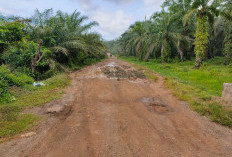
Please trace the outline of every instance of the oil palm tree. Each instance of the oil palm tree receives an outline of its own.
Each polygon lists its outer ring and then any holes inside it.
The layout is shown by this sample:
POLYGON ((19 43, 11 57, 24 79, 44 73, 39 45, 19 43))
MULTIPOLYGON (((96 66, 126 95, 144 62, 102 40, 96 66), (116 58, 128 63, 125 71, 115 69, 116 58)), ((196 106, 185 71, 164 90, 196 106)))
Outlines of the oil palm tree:
POLYGON ((161 50, 161 59, 162 57, 164 61, 167 61, 169 58, 171 54, 172 48, 171 50, 171 46, 178 52, 182 60, 183 58, 183 52, 181 49, 180 44, 181 42, 185 42, 188 44, 190 44, 190 39, 189 37, 182 34, 182 27, 178 27, 178 23, 175 22, 175 18, 168 13, 163 9, 161 13, 157 13, 153 15, 151 21, 154 22, 156 27, 155 28, 157 31, 157 33, 154 33, 153 38, 156 42, 157 47, 161 50))
MULTIPOLYGON (((42 39, 44 42, 44 46, 51 47, 51 50, 55 53, 52 55, 54 59, 63 64, 67 64, 70 66, 77 63, 76 61, 78 56, 79 58, 81 53, 87 55, 88 46, 89 46, 85 39, 88 32, 92 27, 97 25, 96 21, 87 23, 88 17, 80 15, 80 12, 75 11, 71 14, 63 13, 62 11, 58 11, 54 16, 52 9, 42 12, 36 11, 32 21, 34 21, 29 25, 31 32, 33 40, 38 40, 42 39)), ((95 34, 94 38, 99 38, 95 34)))
POLYGON ((232 22, 232 2, 228 0, 226 0, 223 5, 221 10, 221 14, 224 18, 225 19, 224 30, 224 36, 225 34, 224 43, 224 48, 223 52, 224 50, 225 60, 225 64, 227 65, 231 63, 232 53, 232 30, 231 26, 232 22))
POLYGON ((196 15, 197 21, 197 26, 195 36, 195 46, 194 51, 196 55, 196 59, 195 68, 198 69, 199 69, 203 61, 203 59, 207 49, 208 40, 209 32, 208 34, 209 28, 208 24, 213 24, 215 15, 218 16, 219 12, 218 8, 219 6, 219 1, 217 0, 193 0, 192 5, 191 3, 191 8, 186 14, 183 19, 183 21, 184 25, 185 25, 187 21, 193 14, 196 15))
MULTIPOLYGON (((177 25, 177 27, 181 27, 181 33, 183 36, 187 36, 193 41, 195 29, 196 29, 195 22, 195 16, 193 15, 189 17, 188 23, 186 23, 183 27, 183 23, 182 20, 185 15, 191 8, 191 3, 194 1, 192 0, 166 0, 163 5, 165 6, 163 7, 168 7, 168 10, 172 19, 173 19, 177 25)), ((180 44, 180 48, 182 53, 180 55, 181 60, 185 59, 183 58, 185 57, 186 59, 190 59, 191 54, 191 49, 193 45, 194 44, 190 44, 185 41, 181 41, 180 44)))

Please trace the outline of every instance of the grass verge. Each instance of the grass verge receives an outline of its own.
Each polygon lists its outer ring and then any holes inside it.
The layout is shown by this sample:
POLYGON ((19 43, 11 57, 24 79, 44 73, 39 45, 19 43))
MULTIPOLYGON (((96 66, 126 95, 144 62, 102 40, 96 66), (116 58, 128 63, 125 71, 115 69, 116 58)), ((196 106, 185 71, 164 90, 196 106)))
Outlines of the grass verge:
POLYGON ((226 126, 232 127, 232 109, 224 107, 220 104, 220 102, 215 100, 214 97, 220 97, 222 92, 223 82, 232 83, 232 68, 224 66, 222 58, 216 58, 204 63, 204 64, 200 70, 193 69, 194 61, 179 62, 167 63, 163 63, 157 60, 151 60, 148 62, 140 62, 137 58, 133 57, 120 57, 118 58, 136 65, 140 68, 144 68, 153 72, 158 73, 165 77, 165 85, 172 90, 173 94, 181 100, 188 102, 190 108, 197 112, 201 115, 206 116, 213 121, 226 126))
POLYGON ((58 99, 62 97, 63 93, 62 89, 68 85, 69 85, 71 81, 67 74, 63 73, 55 76, 51 78, 44 81, 42 82, 46 84, 46 86, 36 87, 35 87, 30 84, 26 85, 21 88, 12 88, 11 91, 15 96, 16 100, 12 102, 3 104, 0 105, 0 142, 1 142, 12 137, 17 134, 21 133, 27 130, 37 122, 37 121, 41 119, 39 116, 32 114, 24 114, 20 112, 24 110, 24 109, 29 108, 35 106, 39 106, 56 99, 58 99))

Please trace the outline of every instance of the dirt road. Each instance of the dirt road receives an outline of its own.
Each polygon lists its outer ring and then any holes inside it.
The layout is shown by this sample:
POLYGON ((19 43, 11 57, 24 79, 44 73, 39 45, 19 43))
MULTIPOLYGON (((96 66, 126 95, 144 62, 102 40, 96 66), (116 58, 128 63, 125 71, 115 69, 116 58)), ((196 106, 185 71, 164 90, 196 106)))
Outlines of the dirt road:
POLYGON ((145 78, 142 72, 134 70, 129 64, 114 58, 84 69, 71 75, 73 79, 72 85, 67 89, 65 101, 61 100, 57 104, 68 103, 72 108, 73 111, 51 124, 49 129, 39 128, 35 137, 27 139, 27 142, 17 142, 21 140, 17 138, 15 143, 7 143, 0 146, 1 156, 54 157, 225 157, 232 157, 232 130, 214 123, 190 110, 186 104, 178 100, 172 95, 170 90, 164 87, 162 77, 155 83, 145 78))

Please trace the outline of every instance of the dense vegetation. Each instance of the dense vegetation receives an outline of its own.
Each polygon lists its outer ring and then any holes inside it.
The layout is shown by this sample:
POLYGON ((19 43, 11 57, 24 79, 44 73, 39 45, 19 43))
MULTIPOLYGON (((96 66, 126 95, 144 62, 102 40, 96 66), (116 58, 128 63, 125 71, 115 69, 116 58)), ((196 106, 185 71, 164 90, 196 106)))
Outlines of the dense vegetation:
POLYGON ((101 36, 95 33, 90 33, 89 30, 98 23, 94 22, 88 22, 86 16, 82 16, 79 12, 74 11, 71 15, 59 11, 54 15, 52 8, 43 12, 36 10, 34 16, 29 19, 25 19, 17 17, 10 18, 8 17, 2 17, 0 21, 0 97, 0 102, 10 101, 13 98, 9 92, 9 88, 13 86, 22 86, 28 83, 32 83, 34 80, 48 79, 58 72, 64 71, 68 68, 75 68, 90 64, 105 58, 105 47, 102 41, 101 36))
POLYGON ((112 48, 111 52, 119 52, 124 55, 129 56, 135 56, 141 60, 147 61, 151 58, 161 58, 165 63, 177 57, 180 61, 189 60, 193 57, 195 57, 195 68, 199 69, 203 62, 205 60, 213 58, 217 56, 224 56, 225 58, 224 63, 227 65, 231 63, 232 50, 231 37, 232 32, 231 29, 232 21, 231 23, 232 15, 232 5, 230 0, 166 0, 162 6, 162 11, 154 13, 149 20, 138 22, 130 26, 128 30, 117 40, 110 43, 112 48))
POLYGON ((88 17, 80 15, 80 12, 75 11, 71 14, 63 13, 61 10, 54 13, 52 9, 48 9, 43 12, 36 10, 34 15, 30 18, 26 19, 19 17, 7 17, 0 15, 0 143, 3 137, 9 137, 25 130, 39 118, 35 115, 31 114, 22 114, 19 112, 28 107, 37 106, 58 98, 62 95, 62 88, 69 84, 70 80, 66 73, 62 73, 73 69, 77 69, 86 65, 92 64, 106 57, 105 46, 101 37, 99 34, 91 32, 91 28, 98 24, 95 22, 89 22, 88 17), (33 87, 33 82, 42 80, 47 86, 39 87, 33 87))

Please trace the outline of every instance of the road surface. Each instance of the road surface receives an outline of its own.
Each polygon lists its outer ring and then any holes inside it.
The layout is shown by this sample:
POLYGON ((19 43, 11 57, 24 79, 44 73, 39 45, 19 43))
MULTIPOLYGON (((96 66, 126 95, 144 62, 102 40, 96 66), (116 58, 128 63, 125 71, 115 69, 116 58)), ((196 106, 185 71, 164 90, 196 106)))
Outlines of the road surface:
MULTIPOLYGON (((190 110, 185 102, 180 101, 170 93, 172 92, 164 86, 164 79, 159 75, 156 83, 146 79, 140 71, 136 71, 132 66, 125 62, 117 60, 116 58, 111 58, 101 63, 85 68, 82 70, 71 74, 72 80, 72 84, 67 90, 65 96, 69 97, 67 102, 72 106, 72 111, 63 118, 57 121, 45 132, 43 134, 38 130, 37 135, 23 143, 7 144, 0 146, 5 151, 2 151, 2 156, 40 157, 225 157, 232 157, 232 133, 231 129, 216 124, 190 110)), ((63 101, 57 102, 62 105, 63 101)))

